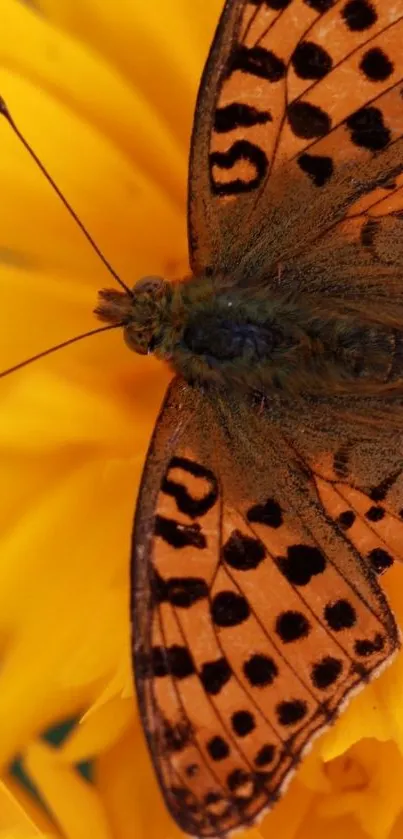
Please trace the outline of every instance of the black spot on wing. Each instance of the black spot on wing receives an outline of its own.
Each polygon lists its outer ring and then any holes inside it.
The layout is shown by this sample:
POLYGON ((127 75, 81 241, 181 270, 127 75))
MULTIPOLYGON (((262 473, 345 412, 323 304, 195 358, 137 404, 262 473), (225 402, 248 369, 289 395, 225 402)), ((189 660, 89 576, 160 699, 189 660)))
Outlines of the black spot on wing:
POLYGON ((210 171, 211 189, 214 194, 223 196, 235 195, 249 192, 255 189, 259 186, 266 174, 268 166, 268 161, 266 155, 263 150, 256 145, 246 140, 237 140, 227 152, 214 152, 210 154, 210 171), (237 178, 232 181, 217 181, 212 170, 215 165, 218 169, 231 170, 238 162, 246 160, 255 172, 255 176, 245 180, 237 178))
POLYGON ((305 153, 298 157, 297 162, 302 171, 306 173, 317 187, 322 187, 329 181, 333 174, 334 168, 332 158, 325 156, 313 155, 305 153))
POLYGON ((384 640, 383 636, 379 633, 377 633, 372 640, 368 639, 360 639, 356 640, 354 647, 356 654, 361 657, 366 657, 371 655, 376 652, 381 652, 384 647, 384 640))
POLYGON ((365 516, 368 520, 375 523, 382 520, 385 515, 385 511, 383 507, 375 505, 373 505, 366 511, 365 516))
MULTIPOLYGON (((263 0, 268 7, 276 11, 281 11, 287 8, 293 0, 263 0)), ((263 5, 262 0, 251 0, 251 2, 257 5, 263 5)))
POLYGON ((346 119, 345 123, 350 132, 351 140, 355 145, 373 151, 379 151, 385 148, 391 140, 391 133, 389 127, 385 126, 381 110, 373 106, 366 106, 353 113, 346 119))
POLYGON ((177 578, 172 577, 166 580, 166 592, 167 600, 174 606, 182 608, 188 608, 200 600, 208 597, 209 589, 206 581, 202 578, 191 577, 177 578))
POLYGON ((285 577, 292 585, 301 586, 307 585, 311 580, 312 576, 323 573, 326 567, 326 559, 320 550, 313 546, 300 544, 290 546, 287 550, 287 557, 280 557, 276 559, 279 569, 285 577))
POLYGON ((162 732, 164 747, 171 752, 180 752, 188 745, 192 737, 192 728, 190 722, 187 720, 183 722, 172 724, 165 720, 164 719, 162 732))
POLYGON ((183 679, 195 673, 195 667, 193 659, 187 647, 176 645, 167 648, 168 658, 168 665, 170 674, 177 679, 183 679))
POLYGON ((311 673, 311 679, 314 686, 319 689, 323 690, 328 688, 338 679, 342 672, 343 666, 341 661, 331 656, 327 656, 322 659, 313 665, 311 673))
POLYGON ((233 52, 230 57, 228 65, 228 75, 237 70, 271 82, 276 82, 284 78, 286 69, 284 61, 276 56, 272 51, 260 46, 248 47, 240 44, 233 52))
POLYGON ((167 602, 168 599, 166 583, 164 579, 160 576, 154 567, 151 567, 149 572, 150 576, 150 587, 154 604, 155 603, 160 603, 167 602))
POLYGON ((304 139, 312 139, 324 136, 331 130, 331 120, 328 114, 323 110, 317 106, 299 100, 291 103, 288 107, 287 112, 288 121, 295 136, 304 139))
POLYGON ((212 618, 216 626, 225 627, 230 627, 238 625, 247 619, 250 614, 250 609, 247 601, 244 596, 230 590, 228 591, 219 591, 213 598, 211 604, 211 610, 212 618))
POLYGON ((304 0, 304 3, 315 11, 322 14, 329 10, 334 4, 337 0, 304 0))
POLYGON ((222 548, 222 557, 227 564, 234 569, 244 571, 255 569, 265 559, 265 549, 262 543, 257 539, 246 535, 238 530, 234 530, 222 548))
POLYGON ((385 500, 386 496, 401 474, 402 470, 399 469, 389 475, 378 484, 371 489, 369 496, 373 501, 378 502, 385 500))
POLYGON ((255 757, 255 764, 260 767, 265 766, 273 761, 275 756, 276 750, 275 746, 272 744, 264 744, 258 752, 255 757))
POLYGON ((357 620, 357 615, 355 609, 347 599, 339 599, 327 604, 324 610, 324 617, 329 627, 336 632, 353 627, 357 620))
POLYGON ((144 677, 155 677, 160 678, 169 675, 179 679, 185 678, 194 673, 195 669, 193 660, 187 647, 175 645, 166 648, 161 646, 156 646, 152 647, 149 653, 139 653, 136 662, 136 666, 140 674, 144 677))
POLYGON ((340 513, 337 519, 337 523, 339 524, 342 529, 346 531, 351 528, 354 523, 356 519, 355 513, 351 510, 345 510, 340 513))
POLYGON ((279 615, 276 620, 275 627, 276 632, 280 638, 284 643, 290 643, 301 639, 308 636, 311 627, 306 617, 302 612, 294 610, 286 610, 279 615))
POLYGON ((299 78, 309 80, 321 80, 332 68, 332 60, 330 56, 323 47, 313 42, 303 41, 298 44, 291 58, 291 63, 296 74, 299 78))
POLYGON ((359 65, 362 72, 370 81, 379 82, 387 80, 392 73, 394 68, 392 63, 384 51, 380 47, 375 47, 368 50, 364 55, 359 65))
POLYGON ((230 750, 228 745, 226 741, 220 736, 215 736, 209 740, 207 744, 207 749, 211 757, 215 761, 219 761, 225 759, 229 754, 230 750))
POLYGON ((180 511, 192 518, 196 518, 204 515, 213 507, 217 500, 218 496, 218 486, 216 478, 213 472, 198 463, 187 458, 174 456, 171 460, 161 487, 162 492, 174 498, 177 506, 180 511), (175 469, 179 469, 191 475, 196 478, 206 481, 209 486, 208 490, 201 498, 193 498, 189 493, 184 484, 175 480, 170 477, 170 472, 175 469))
POLYGON ((277 501, 271 498, 269 498, 262 504, 253 505, 247 512, 247 520, 251 523, 255 523, 262 524, 275 529, 279 528, 283 523, 283 516, 281 508, 277 501))
POLYGON ((271 685, 278 673, 277 665, 273 659, 263 654, 254 653, 244 664, 243 667, 243 671, 250 684, 255 687, 263 687, 271 685))
POLYGON ((286 700, 279 703, 276 708, 277 717, 280 724, 284 726, 289 726, 301 721, 306 715, 308 711, 307 703, 304 700, 296 699, 286 700))
POLYGON ((255 721, 252 714, 248 711, 244 710, 239 710, 234 712, 231 718, 232 727, 235 733, 240 737, 246 736, 254 730, 256 725, 255 721))
POLYGON ((202 667, 200 673, 200 677, 203 685, 207 693, 214 695, 219 694, 222 689, 231 677, 232 673, 231 669, 227 661, 224 657, 209 662, 205 662, 202 667))
POLYGON ((375 573, 379 575, 381 574, 393 565, 393 559, 391 555, 384 549, 379 547, 371 550, 368 555, 368 558, 375 573))
POLYGON ((226 133, 240 127, 252 127, 256 125, 263 125, 272 121, 271 114, 267 111, 260 111, 253 106, 241 103, 233 103, 224 107, 216 109, 214 119, 214 130, 218 133, 226 133))
POLYGON ((241 769, 235 769, 228 775, 227 782, 229 789, 233 792, 237 791, 239 787, 241 787, 249 782, 251 778, 250 774, 241 769))
POLYGON ((155 535, 161 538, 172 547, 176 548, 193 547, 201 550, 205 548, 207 543, 204 535, 199 524, 185 525, 175 520, 164 517, 160 515, 156 515, 155 520, 155 535))
POLYGON ((364 31, 370 28, 377 20, 377 14, 373 4, 368 0, 349 0, 342 9, 341 14, 347 27, 351 31, 364 31))

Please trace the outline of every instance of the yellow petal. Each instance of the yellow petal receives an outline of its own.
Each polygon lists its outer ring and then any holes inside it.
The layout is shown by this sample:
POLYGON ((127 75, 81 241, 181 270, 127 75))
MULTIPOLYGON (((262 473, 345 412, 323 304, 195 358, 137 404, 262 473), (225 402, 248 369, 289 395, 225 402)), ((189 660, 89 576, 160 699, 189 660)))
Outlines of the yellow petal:
POLYGON ((391 742, 379 744, 375 739, 363 739, 352 748, 348 754, 335 760, 327 765, 327 774, 333 784, 333 792, 322 799, 318 807, 318 813, 331 817, 347 813, 353 814, 364 830, 372 839, 385 839, 389 834, 401 810, 402 805, 401 794, 401 778, 403 767, 403 760, 395 744, 391 742))
MULTIPOLYGON (((12 0, 3 0, 2 21, 8 32, 0 46, 0 60, 2 67, 11 74, 24 77, 52 95, 87 122, 103 136, 116 144, 126 157, 135 159, 142 170, 181 207, 185 204, 184 168, 186 164, 185 149, 179 149, 168 127, 148 103, 147 98, 133 88, 101 55, 51 25, 43 16, 35 14, 27 7, 12 0), (170 162, 169 166, 164 165, 167 158, 170 162)), ((13 89, 2 91, 9 99, 9 104, 17 109, 17 116, 25 119, 25 109, 30 106, 28 99, 22 102, 16 94, 14 103, 13 89)), ((47 127, 41 113, 37 130, 31 125, 34 135, 42 136, 47 127)), ((72 158, 70 138, 67 133, 69 152, 63 158, 72 158)), ((40 98, 39 94, 31 105, 30 111, 40 98)), ((2 88, 4 76, 0 76, 2 88)))
POLYGON ((31 746, 27 752, 26 759, 27 768, 40 787, 42 795, 50 811, 53 815, 62 834, 67 839, 87 839, 91 836, 101 839, 114 839, 111 831, 104 805, 96 789, 79 775, 74 767, 68 767, 59 761, 57 753, 52 747, 37 743, 31 746))

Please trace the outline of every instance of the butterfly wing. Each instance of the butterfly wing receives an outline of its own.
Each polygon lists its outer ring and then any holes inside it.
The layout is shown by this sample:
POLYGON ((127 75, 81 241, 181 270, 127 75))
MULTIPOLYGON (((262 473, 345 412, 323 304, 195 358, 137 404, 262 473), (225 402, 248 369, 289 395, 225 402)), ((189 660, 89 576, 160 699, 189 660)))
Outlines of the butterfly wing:
POLYGON ((301 461, 279 423, 269 422, 259 409, 245 411, 244 403, 232 404, 229 411, 216 393, 212 401, 176 378, 168 391, 150 448, 140 492, 133 543, 133 612, 136 682, 141 713, 153 761, 168 808, 182 829, 197 836, 217 836, 251 824, 276 801, 312 737, 332 722, 348 696, 366 683, 391 658, 398 645, 396 625, 369 562, 361 560, 346 530, 329 517, 322 502, 323 487, 339 491, 322 468, 320 488, 311 467, 301 461))
MULTIPOLYGON (((307 251, 322 234, 347 216, 367 213, 360 221, 351 222, 347 229, 349 236, 375 215, 391 218, 388 228, 383 217, 384 240, 402 207, 403 114, 401 104, 403 17, 403 1, 365 0, 227 0, 201 83, 193 132, 189 184, 189 238, 192 268, 195 272, 211 268, 233 274, 237 265, 243 264, 242 277, 256 276, 256 268, 277 277, 276 264, 285 268, 282 280, 287 278, 287 264, 302 251, 307 251)), ((398 228, 390 233, 392 240, 400 241, 398 228)), ((366 227, 366 236, 369 240, 374 224, 366 227)))

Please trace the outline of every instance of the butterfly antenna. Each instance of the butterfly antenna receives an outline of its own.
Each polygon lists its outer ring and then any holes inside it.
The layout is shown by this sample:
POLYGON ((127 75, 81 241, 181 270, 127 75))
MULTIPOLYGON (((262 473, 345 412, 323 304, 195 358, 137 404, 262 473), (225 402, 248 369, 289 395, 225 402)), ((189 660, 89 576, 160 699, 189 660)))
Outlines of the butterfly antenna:
POLYGON ((74 220, 85 237, 104 265, 115 280, 131 297, 133 292, 121 279, 113 268, 79 218, 76 213, 42 163, 16 125, 11 115, 3 98, 0 95, 0 115, 4 116, 15 134, 36 164, 60 199, 70 215, 74 220))
POLYGON ((22 361, 11 367, 0 372, 0 378, 6 377, 12 373, 25 367, 36 361, 45 357, 59 350, 82 340, 90 336, 113 329, 120 328, 126 324, 123 322, 100 327, 99 327, 73 337, 49 348, 22 361))

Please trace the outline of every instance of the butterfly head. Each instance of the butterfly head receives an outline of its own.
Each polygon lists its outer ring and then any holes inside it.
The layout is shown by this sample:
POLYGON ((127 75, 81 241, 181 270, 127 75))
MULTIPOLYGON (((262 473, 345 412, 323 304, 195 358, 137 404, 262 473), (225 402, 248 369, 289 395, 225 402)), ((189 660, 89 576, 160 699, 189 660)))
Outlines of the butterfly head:
POLYGON ((139 280, 133 288, 130 294, 114 289, 104 289, 99 292, 99 302, 95 312, 96 316, 101 320, 113 324, 122 325, 124 333, 124 338, 129 348, 140 354, 146 354, 151 353, 156 345, 163 330, 163 326, 166 314, 172 294, 170 283, 159 277, 151 276, 139 280))

